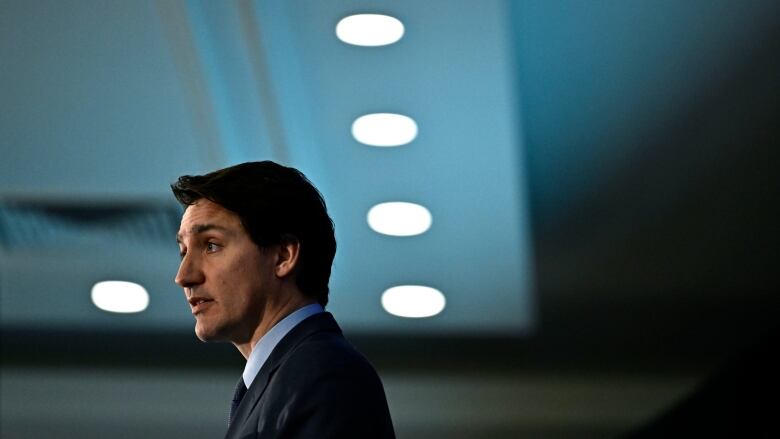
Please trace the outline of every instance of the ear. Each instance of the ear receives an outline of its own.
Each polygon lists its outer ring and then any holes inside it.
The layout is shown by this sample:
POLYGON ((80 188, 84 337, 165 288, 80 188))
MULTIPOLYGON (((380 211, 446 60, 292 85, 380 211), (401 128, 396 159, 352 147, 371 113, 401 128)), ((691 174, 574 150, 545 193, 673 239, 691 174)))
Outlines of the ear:
POLYGON ((300 243, 295 237, 291 237, 281 243, 278 248, 276 262, 274 269, 276 276, 280 278, 286 277, 293 273, 297 266, 300 254, 300 243))

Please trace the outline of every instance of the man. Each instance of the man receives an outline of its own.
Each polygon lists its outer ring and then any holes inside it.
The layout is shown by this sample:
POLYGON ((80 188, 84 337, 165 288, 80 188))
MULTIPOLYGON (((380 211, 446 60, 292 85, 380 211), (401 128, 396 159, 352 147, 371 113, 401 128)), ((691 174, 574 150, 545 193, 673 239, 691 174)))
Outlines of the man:
POLYGON ((182 287, 195 319, 195 333, 203 341, 232 342, 248 362, 237 385, 228 423, 227 438, 393 438, 394 434, 382 384, 372 366, 344 338, 332 315, 324 310, 328 300, 328 282, 336 246, 333 225, 321 195, 300 171, 268 161, 241 164, 200 176, 181 176, 172 187, 175 197, 185 208, 177 238, 182 259, 175 281, 182 287))

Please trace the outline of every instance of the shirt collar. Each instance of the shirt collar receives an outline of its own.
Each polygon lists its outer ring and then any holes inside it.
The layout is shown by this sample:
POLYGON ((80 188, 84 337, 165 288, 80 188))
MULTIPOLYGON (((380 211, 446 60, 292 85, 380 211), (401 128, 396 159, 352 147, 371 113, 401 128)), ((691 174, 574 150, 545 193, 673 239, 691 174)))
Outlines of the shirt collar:
POLYGON ((314 303, 303 307, 295 311, 280 321, 269 330, 256 344, 252 350, 246 364, 243 374, 243 379, 247 388, 250 387, 254 379, 276 346, 281 340, 288 333, 303 320, 315 314, 324 312, 324 308, 318 303, 314 303))

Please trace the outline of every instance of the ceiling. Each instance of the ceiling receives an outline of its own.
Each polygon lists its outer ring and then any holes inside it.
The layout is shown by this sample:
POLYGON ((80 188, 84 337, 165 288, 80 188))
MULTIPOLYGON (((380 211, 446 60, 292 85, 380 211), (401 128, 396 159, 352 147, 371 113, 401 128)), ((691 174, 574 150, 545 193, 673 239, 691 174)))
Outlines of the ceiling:
POLYGON ((103 328, 189 331, 191 320, 171 279, 177 266, 173 238, 179 213, 166 188, 179 174, 203 172, 246 160, 274 159, 301 168, 323 191, 336 223, 339 246, 333 281, 333 310, 349 330, 363 334, 522 336, 563 356, 577 352, 723 352, 769 324, 775 300, 777 227, 768 211, 779 195, 776 177, 780 8, 775 1, 607 2, 552 1, 314 2, 169 2, 7 1, 0 4, 0 209, 0 287, 3 327, 12 331, 103 328), (405 199, 427 205, 434 215, 432 231, 417 238, 389 238, 370 231, 364 213, 376 202, 405 199), (351 139, 348 127, 357 116, 373 112, 397 112, 415 117, 421 130, 415 142, 393 150, 370 148, 351 139), (410 321, 388 316, 379 305, 381 290, 398 283, 429 283, 449 294, 447 310, 436 318, 410 321), (340 18, 358 12, 387 13, 406 24, 406 36, 396 45, 377 48, 352 47, 337 40, 333 28, 340 18), (143 315, 118 317, 95 310, 86 293, 93 281, 120 276, 149 286, 153 304, 143 315))
POLYGON ((507 22, 503 3, 465 4, 455 9, 417 8, 411 3, 396 5, 415 14, 399 14, 409 27, 405 39, 394 46, 375 48, 350 46, 335 38, 335 24, 359 5, 310 4, 305 8, 289 3, 204 3, 73 4, 53 15, 49 4, 12 5, 18 15, 6 41, 15 41, 8 76, 13 110, 6 126, 13 147, 3 175, 7 243, 3 266, 4 324, 15 326, 188 330, 193 321, 170 279, 177 268, 168 184, 183 173, 198 173, 249 160, 273 159, 302 169, 323 192, 337 227, 339 249, 333 270, 330 307, 347 329, 367 333, 521 333, 531 328, 533 315, 527 211, 521 161, 507 22), (356 117, 377 112, 410 114, 421 129, 414 143, 397 148, 374 148, 358 143, 349 132, 356 117), (366 212, 377 203, 403 201, 423 204, 433 215, 433 228, 422 236, 398 238, 378 234, 367 227, 366 212), (151 294, 149 310, 134 316, 113 316, 96 309, 86 298, 93 283, 106 279, 129 280, 145 286, 151 294), (428 319, 403 319, 383 311, 380 301, 384 290, 406 284, 432 286, 444 292, 447 311, 428 319), (12 240, 30 223, 42 225, 33 239, 18 243, 12 240), (475 18, 491 31, 460 33, 475 18), (168 226, 170 239, 156 232, 156 241, 141 239, 168 226), (494 252, 501 258, 484 258, 494 252))

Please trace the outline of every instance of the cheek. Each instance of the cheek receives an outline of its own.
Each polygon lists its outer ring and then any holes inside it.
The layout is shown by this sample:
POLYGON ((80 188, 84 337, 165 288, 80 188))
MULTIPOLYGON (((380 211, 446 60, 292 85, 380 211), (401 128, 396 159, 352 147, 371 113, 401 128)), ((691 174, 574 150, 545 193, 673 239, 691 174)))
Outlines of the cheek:
POLYGON ((239 260, 223 260, 215 269, 213 273, 213 278, 216 284, 222 287, 228 287, 233 286, 241 282, 244 276, 245 265, 239 260))
POLYGON ((224 272, 220 283, 223 294, 227 296, 232 302, 246 305, 254 300, 258 290, 261 286, 261 280, 258 271, 252 267, 251 263, 244 262, 230 265, 229 269, 224 272))

